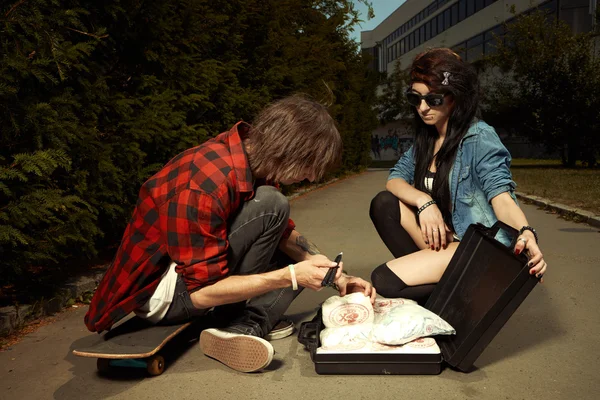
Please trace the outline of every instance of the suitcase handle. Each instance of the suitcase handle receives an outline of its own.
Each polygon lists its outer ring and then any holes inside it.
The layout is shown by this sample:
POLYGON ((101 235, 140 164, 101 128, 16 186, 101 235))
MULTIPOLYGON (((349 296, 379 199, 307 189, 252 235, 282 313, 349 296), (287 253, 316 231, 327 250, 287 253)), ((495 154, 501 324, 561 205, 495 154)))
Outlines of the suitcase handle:
POLYGON ((488 236, 493 238, 497 235, 500 230, 502 230, 508 234, 511 238, 511 243, 507 248, 512 249, 515 247, 517 239, 519 235, 519 231, 508 225, 498 220, 488 231, 488 236))
POLYGON ((318 339, 316 335, 318 330, 318 322, 308 321, 301 323, 300 330, 298 334, 298 341, 306 347, 307 349, 312 350, 317 348, 318 344, 318 339))

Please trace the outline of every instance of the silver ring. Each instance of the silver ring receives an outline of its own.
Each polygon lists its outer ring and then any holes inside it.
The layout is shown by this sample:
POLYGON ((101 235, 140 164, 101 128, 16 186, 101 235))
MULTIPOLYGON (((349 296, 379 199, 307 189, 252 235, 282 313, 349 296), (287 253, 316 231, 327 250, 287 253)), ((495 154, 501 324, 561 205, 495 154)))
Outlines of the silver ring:
POLYGON ((519 238, 518 241, 521 241, 526 245, 528 241, 526 238, 519 238))
POLYGON ((432 228, 433 233, 434 232, 437 232, 438 230, 439 229, 432 228))

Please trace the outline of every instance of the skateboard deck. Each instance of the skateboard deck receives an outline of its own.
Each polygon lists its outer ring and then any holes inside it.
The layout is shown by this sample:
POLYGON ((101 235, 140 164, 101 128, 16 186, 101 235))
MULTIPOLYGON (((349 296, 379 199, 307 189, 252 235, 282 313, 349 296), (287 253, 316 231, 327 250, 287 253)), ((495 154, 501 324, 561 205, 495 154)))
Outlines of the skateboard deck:
POLYGON ((146 368, 151 375, 160 375, 164 369, 164 358, 157 354, 170 340, 177 336, 192 324, 192 322, 176 325, 155 325, 139 317, 134 317, 129 320, 107 332, 95 343, 90 346, 73 350, 74 355, 82 357, 98 358, 97 367, 102 372, 106 372, 110 366, 125 366, 146 368))

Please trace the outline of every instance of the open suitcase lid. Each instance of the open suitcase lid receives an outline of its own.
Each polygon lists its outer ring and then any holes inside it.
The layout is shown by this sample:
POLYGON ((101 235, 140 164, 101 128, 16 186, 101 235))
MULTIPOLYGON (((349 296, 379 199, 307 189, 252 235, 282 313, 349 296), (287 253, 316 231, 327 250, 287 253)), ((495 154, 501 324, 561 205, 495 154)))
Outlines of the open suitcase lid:
POLYGON ((471 225, 467 230, 457 250, 445 272, 425 307, 441 317, 455 328, 456 335, 436 337, 444 359, 449 365, 463 371, 468 370, 537 283, 538 279, 529 274, 528 259, 524 254, 515 255, 513 249, 519 232, 499 221, 491 228, 487 228, 482 225, 471 225), (506 234, 512 237, 512 243, 508 247, 495 238, 506 238, 506 234))

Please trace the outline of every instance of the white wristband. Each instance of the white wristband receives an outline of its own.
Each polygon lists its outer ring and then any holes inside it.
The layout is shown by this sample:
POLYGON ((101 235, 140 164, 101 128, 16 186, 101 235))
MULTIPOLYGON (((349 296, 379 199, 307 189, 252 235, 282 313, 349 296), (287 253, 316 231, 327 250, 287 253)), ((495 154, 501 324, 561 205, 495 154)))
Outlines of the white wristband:
POLYGON ((295 272, 294 265, 295 264, 289 264, 288 267, 290 271, 292 283, 292 286, 293 290, 298 290, 298 286, 295 272))

